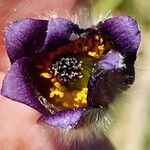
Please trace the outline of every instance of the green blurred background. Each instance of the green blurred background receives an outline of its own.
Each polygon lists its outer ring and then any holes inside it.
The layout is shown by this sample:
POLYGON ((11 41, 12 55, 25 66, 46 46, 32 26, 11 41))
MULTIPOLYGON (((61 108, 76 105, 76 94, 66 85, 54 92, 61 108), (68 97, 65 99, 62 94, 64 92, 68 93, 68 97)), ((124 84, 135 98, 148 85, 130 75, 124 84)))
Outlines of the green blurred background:
POLYGON ((136 80, 133 86, 127 91, 117 98, 116 102, 111 105, 111 109, 109 113, 112 119, 112 123, 109 129, 107 134, 117 150, 150 150, 150 52, 149 48, 150 40, 150 0, 90 0, 88 1, 89 8, 91 11, 90 15, 94 23, 95 22, 100 19, 107 18, 108 16, 121 15, 127 15, 132 16, 138 21, 142 36, 142 41, 139 50, 137 60, 135 65, 136 73, 136 80))

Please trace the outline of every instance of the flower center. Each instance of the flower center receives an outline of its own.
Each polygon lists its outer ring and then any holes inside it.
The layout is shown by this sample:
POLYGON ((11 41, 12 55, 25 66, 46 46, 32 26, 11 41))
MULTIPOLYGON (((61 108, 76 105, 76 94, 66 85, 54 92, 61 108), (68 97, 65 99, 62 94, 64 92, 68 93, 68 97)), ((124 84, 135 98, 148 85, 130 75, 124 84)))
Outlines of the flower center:
POLYGON ((52 63, 52 71, 53 71, 55 76, 57 75, 60 80, 64 82, 69 82, 77 80, 77 79, 82 77, 82 72, 83 68, 82 65, 82 61, 78 61, 75 57, 64 57, 54 63, 53 65, 52 63))
POLYGON ((103 40, 101 38, 99 34, 100 33, 95 32, 93 33, 88 35, 82 36, 78 39, 74 41, 70 41, 70 43, 57 49, 52 51, 46 55, 43 60, 43 64, 41 65, 37 65, 38 69, 39 69, 40 77, 43 83, 44 83, 42 88, 44 96, 49 104, 54 108, 54 111, 59 111, 72 108, 70 109, 81 107, 86 107, 87 103, 87 91, 88 93, 87 85, 89 78, 95 63, 99 60, 102 55, 110 49, 109 46, 103 44, 103 40))

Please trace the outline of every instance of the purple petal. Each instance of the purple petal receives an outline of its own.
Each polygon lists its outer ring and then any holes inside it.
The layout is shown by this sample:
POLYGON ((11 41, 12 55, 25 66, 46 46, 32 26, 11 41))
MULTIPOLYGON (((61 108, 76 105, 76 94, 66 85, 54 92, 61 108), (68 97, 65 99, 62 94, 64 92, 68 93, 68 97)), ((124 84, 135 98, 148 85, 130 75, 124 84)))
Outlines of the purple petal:
POLYGON ((51 19, 49 20, 47 34, 45 42, 45 49, 49 50, 57 48, 60 46, 67 44, 70 40, 69 39, 72 33, 74 34, 78 34, 79 30, 78 26, 70 21, 66 19, 60 18, 54 18, 56 19, 51 19))
POLYGON ((44 20, 26 19, 22 19, 11 24, 6 30, 5 36, 6 38, 6 46, 9 58, 10 58, 11 63, 15 62, 18 59, 25 56, 29 56, 35 52, 36 51, 40 50, 43 46, 46 35, 46 33, 48 21, 44 20))
POLYGON ((123 57, 117 52, 112 52, 114 53, 109 53, 103 56, 101 60, 99 62, 98 60, 97 67, 101 66, 100 67, 105 69, 106 70, 112 70, 120 67, 122 67, 118 65, 122 65, 121 62, 122 60, 123 62, 123 57))
POLYGON ((88 106, 93 107, 102 107, 107 108, 110 102, 112 102, 119 93, 128 88, 133 84, 135 75, 134 72, 134 66, 127 66, 124 62, 123 58, 120 53, 116 51, 117 52, 108 53, 99 60, 89 80, 88 85, 88 94, 87 98, 88 106))
POLYGON ((139 31, 137 22, 132 18, 128 16, 118 16, 111 18, 107 19, 104 21, 99 23, 98 26, 97 26, 103 39, 106 41, 113 41, 115 49, 116 50, 120 52, 121 52, 121 54, 135 53, 136 54, 138 48, 140 43, 141 39, 140 31, 139 31))
POLYGON ((34 66, 32 65, 32 61, 28 58, 26 57, 24 57, 19 59, 14 63, 13 63, 10 69, 7 73, 5 77, 3 82, 1 94, 6 97, 18 102, 23 103, 35 109, 41 113, 43 114, 47 114, 48 112, 44 107, 38 100, 39 96, 38 92, 36 88, 36 82, 35 80, 36 76, 36 72, 34 66))
POLYGON ((68 110, 59 112, 52 115, 51 114, 49 115, 44 116, 44 115, 38 120, 44 122, 47 124, 51 126, 63 128, 69 128, 73 127, 77 124, 80 119, 81 116, 84 111, 85 113, 85 108, 77 108, 79 109, 72 110, 68 110))

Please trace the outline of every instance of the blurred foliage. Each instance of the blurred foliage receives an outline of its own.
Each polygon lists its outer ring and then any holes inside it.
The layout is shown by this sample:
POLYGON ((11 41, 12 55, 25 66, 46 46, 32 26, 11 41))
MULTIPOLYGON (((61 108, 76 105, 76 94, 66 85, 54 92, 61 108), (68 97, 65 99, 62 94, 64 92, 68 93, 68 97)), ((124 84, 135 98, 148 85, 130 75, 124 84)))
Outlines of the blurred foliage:
POLYGON ((129 15, 133 16, 139 20, 144 27, 144 28, 148 28, 149 30, 150 20, 150 1, 142 0, 123 0, 122 3, 120 3, 116 9, 117 11, 120 10, 118 11, 123 12, 127 15, 129 15))
POLYGON ((102 16, 102 18, 108 15, 114 10, 115 10, 115 8, 123 1, 121 0, 91 0, 90 3, 91 1, 92 11, 91 9, 92 17, 95 19, 99 19, 99 16, 102 16))
POLYGON ((89 0, 88 3, 90 2, 91 8, 91 13, 93 18, 95 19, 99 19, 100 16, 102 16, 102 18, 109 16, 107 15, 118 14, 129 15, 135 17, 142 25, 145 29, 149 29, 150 25, 150 1, 148 0, 89 0))
MULTIPOLYGON (((147 150, 149 150, 150 148, 150 108, 149 110, 150 106, 150 102, 149 101, 147 106, 148 108, 147 117, 148 115, 146 122, 145 132, 144 143, 144 148, 142 149, 147 150)), ((150 99, 150 96, 149 97, 150 99)))

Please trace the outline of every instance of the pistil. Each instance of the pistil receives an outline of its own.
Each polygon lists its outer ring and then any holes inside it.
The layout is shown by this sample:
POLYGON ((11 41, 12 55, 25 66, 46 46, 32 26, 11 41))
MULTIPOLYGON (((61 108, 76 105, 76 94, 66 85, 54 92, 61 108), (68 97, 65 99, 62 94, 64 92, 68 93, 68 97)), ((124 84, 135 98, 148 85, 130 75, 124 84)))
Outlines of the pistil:
POLYGON ((53 65, 52 63, 52 71, 53 71, 55 76, 58 76, 59 79, 64 82, 69 82, 77 80, 77 79, 82 77, 82 69, 83 71, 82 65, 82 61, 78 61, 75 57, 64 57, 54 63, 53 65))

